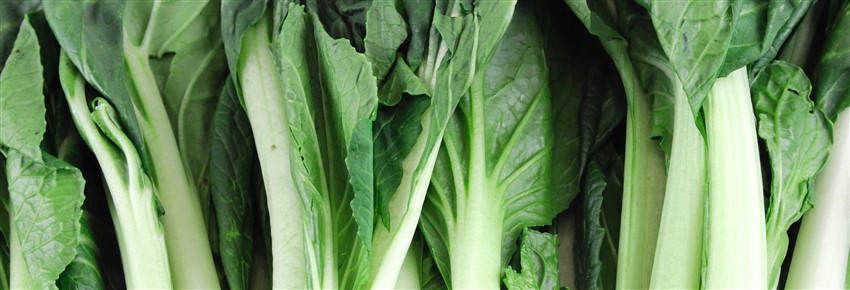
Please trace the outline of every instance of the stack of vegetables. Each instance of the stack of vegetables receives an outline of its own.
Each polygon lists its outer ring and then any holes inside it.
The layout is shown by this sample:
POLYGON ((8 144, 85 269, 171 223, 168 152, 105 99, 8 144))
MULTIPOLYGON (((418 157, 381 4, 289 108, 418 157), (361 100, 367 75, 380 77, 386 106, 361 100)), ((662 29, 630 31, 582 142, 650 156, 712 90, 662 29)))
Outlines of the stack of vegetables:
POLYGON ((629 0, 234 0, 58 1, 12 0, 0 2, 0 175, 0 289, 562 289, 704 289, 727 288, 770 289, 850 288, 850 0, 695 0, 669 1, 629 0))

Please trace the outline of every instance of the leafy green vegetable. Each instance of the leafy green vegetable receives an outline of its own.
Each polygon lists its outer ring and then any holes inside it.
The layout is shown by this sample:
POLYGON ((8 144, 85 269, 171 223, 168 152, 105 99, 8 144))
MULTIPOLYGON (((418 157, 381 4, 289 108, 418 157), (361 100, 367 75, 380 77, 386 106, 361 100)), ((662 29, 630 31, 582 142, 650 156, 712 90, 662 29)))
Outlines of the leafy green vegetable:
POLYGON ((95 155, 102 171, 108 193, 110 211, 116 230, 126 281, 126 288, 142 288, 173 287, 165 241, 163 226, 160 222, 160 211, 157 206, 155 190, 150 178, 145 174, 140 157, 128 136, 121 131, 114 108, 103 99, 95 99, 92 104, 93 110, 89 109, 83 76, 77 71, 67 56, 63 52, 60 64, 59 73, 63 88, 76 126, 84 140, 95 155))
POLYGON ((503 41, 494 54, 493 61, 487 69, 476 75, 468 93, 462 100, 443 137, 444 143, 437 160, 431 187, 423 213, 423 231, 443 275, 453 288, 468 288, 473 287, 498 288, 502 270, 515 248, 509 245, 523 228, 547 224, 563 207, 554 202, 557 198, 551 187, 548 170, 552 161, 552 110, 547 78, 539 78, 547 74, 543 49, 542 34, 534 19, 534 10, 529 6, 519 5, 503 41))
POLYGON ((732 40, 741 9, 743 5, 736 1, 720 0, 722 1, 703 1, 649 2, 648 9, 660 43, 672 66, 678 76, 687 95, 692 110, 696 116, 702 103, 718 76, 724 76, 739 67, 733 66, 720 72, 727 55, 727 48, 732 40))
POLYGON ((215 99, 219 93, 224 65, 219 38, 204 36, 215 31, 219 17, 216 2, 106 2, 45 2, 45 14, 60 44, 88 82, 113 103, 120 117, 120 122, 135 146, 146 172, 150 175, 166 213, 163 219, 175 286, 179 288, 219 288, 218 281, 208 240, 205 214, 209 198, 203 180, 208 162, 210 117, 214 111, 215 99))

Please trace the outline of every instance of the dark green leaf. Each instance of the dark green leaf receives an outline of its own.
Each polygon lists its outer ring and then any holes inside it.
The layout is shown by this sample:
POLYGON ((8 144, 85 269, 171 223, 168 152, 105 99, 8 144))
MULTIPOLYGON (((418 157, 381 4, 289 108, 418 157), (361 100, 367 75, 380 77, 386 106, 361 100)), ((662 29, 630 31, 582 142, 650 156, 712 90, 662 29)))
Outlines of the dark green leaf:
POLYGON ((254 227, 252 180, 251 174, 255 159, 255 149, 250 125, 246 114, 240 105, 233 82, 229 78, 221 93, 212 126, 212 140, 210 162, 210 188, 219 228, 220 255, 230 289, 248 289, 252 270, 254 227))
POLYGON ((417 70, 426 56, 425 54, 430 44, 429 39, 434 10, 435 1, 407 0, 403 0, 409 28, 409 39, 406 57, 407 62, 412 70, 417 70))
POLYGON ((0 70, 2 70, 8 57, 12 52, 14 41, 12 41, 18 33, 18 30, 22 22, 24 17, 27 13, 41 9, 41 0, 8 0, 0 2, 0 37, 3 41, 0 44, 0 70))
POLYGON ((814 85, 815 89, 815 100, 819 108, 825 113, 826 117, 832 121, 836 120, 838 114, 850 106, 850 37, 846 37, 850 34, 850 3, 846 3, 838 14, 836 22, 832 25, 831 30, 827 35, 817 71, 814 85))

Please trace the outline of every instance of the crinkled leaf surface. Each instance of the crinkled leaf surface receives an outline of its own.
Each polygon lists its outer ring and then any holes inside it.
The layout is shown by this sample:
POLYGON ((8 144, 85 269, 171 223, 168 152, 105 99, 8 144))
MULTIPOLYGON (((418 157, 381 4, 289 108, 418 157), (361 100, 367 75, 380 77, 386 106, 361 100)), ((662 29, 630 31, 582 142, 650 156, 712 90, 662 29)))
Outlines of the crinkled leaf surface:
POLYGON ((557 253, 558 243, 557 235, 543 232, 539 232, 531 229, 524 229, 522 234, 520 251, 522 272, 518 272, 509 266, 505 271, 505 276, 504 280, 505 284, 508 289, 544 289, 555 290, 559 289, 560 285, 558 273, 558 257, 557 253))

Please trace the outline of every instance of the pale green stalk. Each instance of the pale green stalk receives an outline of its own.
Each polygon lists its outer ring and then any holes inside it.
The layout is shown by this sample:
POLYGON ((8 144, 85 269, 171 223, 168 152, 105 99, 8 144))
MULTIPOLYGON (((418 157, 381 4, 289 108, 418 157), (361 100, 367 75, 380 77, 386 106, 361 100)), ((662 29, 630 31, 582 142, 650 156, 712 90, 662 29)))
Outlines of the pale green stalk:
POLYGON ((643 289, 649 287, 653 261, 664 200, 664 189, 666 177, 666 171, 663 152, 657 142, 651 139, 652 115, 652 102, 640 86, 636 73, 624 45, 613 41, 603 41, 603 45, 612 57, 622 79, 628 104, 626 119, 626 140, 623 197, 618 252, 616 288, 621 289, 643 289))
POLYGON ((702 252, 705 198, 705 141, 697 127, 686 95, 677 79, 676 80, 674 128, 667 183, 661 222, 654 260, 650 288, 655 289, 698 289, 700 285, 700 276, 702 265, 702 252))
MULTIPOLYGON (((502 235, 504 207, 502 196, 493 197, 494 193, 503 192, 492 185, 499 185, 498 176, 488 176, 486 154, 484 98, 482 91, 484 73, 477 75, 471 87, 469 95, 470 105, 470 122, 468 126, 470 150, 468 178, 465 182, 467 197, 457 199, 457 217, 454 230, 448 232, 458 234, 448 237, 451 251, 450 259, 452 287, 459 289, 499 289, 502 245, 502 235)), ((451 138, 443 142, 452 142, 451 138)))
MULTIPOLYGON (((307 275, 309 261, 317 261, 319 253, 312 251, 313 247, 305 247, 305 224, 303 220, 304 210, 291 176, 290 165, 290 156, 291 136, 288 131, 289 125, 281 87, 270 46, 270 32, 267 18, 263 18, 244 34, 239 66, 239 80, 245 107, 253 132, 260 132, 254 136, 267 196, 271 232, 272 288, 305 289, 310 284, 321 288, 321 278, 307 275)), ((332 274, 325 278, 336 280, 332 274)), ((326 265, 334 265, 331 259, 326 265)))
POLYGON ((705 249, 706 253, 705 287, 710 289, 729 288, 767 289, 767 263, 764 201, 754 113, 751 101, 749 82, 745 66, 722 78, 718 78, 707 98, 704 107, 706 122, 706 134, 708 153, 708 182, 709 186, 707 219, 708 226, 705 249))

